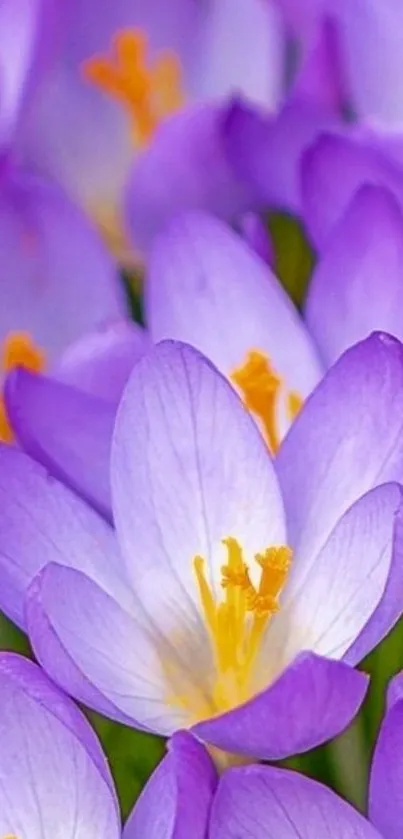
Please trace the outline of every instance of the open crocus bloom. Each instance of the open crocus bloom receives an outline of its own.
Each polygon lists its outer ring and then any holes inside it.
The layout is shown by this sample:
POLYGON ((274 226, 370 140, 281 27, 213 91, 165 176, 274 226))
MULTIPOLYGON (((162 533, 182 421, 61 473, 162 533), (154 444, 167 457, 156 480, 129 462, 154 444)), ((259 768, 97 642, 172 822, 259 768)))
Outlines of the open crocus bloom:
POLYGON ((205 358, 186 345, 167 342, 155 348, 135 365, 118 412, 112 449, 111 478, 116 535, 100 517, 23 454, 8 447, 0 448, 2 482, 0 526, 1 608, 27 628, 37 655, 54 679, 83 702, 128 723, 166 734, 189 727, 199 738, 229 752, 275 758, 307 749, 339 732, 356 712, 366 690, 366 677, 352 668, 384 635, 401 612, 402 589, 399 530, 401 490, 395 482, 402 474, 403 367, 400 343, 389 337, 376 335, 345 354, 302 409, 277 457, 277 475, 267 448, 255 424, 230 385, 205 358))
MULTIPOLYGON (((0 760, 0 834, 2 838, 25 839, 39 836, 43 839, 53 839, 61 834, 79 839, 118 839, 121 835, 119 807, 109 767, 95 734, 85 718, 69 699, 59 691, 38 666, 17 654, 0 653, 1 738, 2 746, 0 760)), ((215 770, 207 753, 190 735, 182 733, 175 736, 170 744, 168 753, 152 777, 131 814, 123 832, 124 839, 152 839, 160 835, 163 826, 165 839, 173 839, 179 829, 187 829, 194 839, 204 839, 210 805, 216 782, 215 770)))

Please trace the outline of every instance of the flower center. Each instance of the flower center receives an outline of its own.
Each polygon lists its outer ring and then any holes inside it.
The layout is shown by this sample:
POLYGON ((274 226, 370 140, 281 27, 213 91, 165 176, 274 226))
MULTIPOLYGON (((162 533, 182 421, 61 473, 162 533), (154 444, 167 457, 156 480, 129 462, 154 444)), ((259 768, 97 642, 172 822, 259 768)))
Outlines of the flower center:
POLYGON ((228 555, 227 564, 221 568, 221 582, 224 598, 217 600, 206 578, 203 557, 196 556, 193 562, 205 623, 208 631, 214 657, 216 677, 212 693, 212 704, 216 712, 226 711, 244 702, 254 694, 253 683, 254 668, 264 635, 270 621, 279 608, 279 597, 285 584, 291 563, 292 551, 288 546, 271 547, 254 557, 260 568, 260 579, 257 587, 252 582, 249 569, 244 560, 242 550, 238 542, 232 537, 222 540, 228 555))
MULTIPOLYGON (((7 335, 3 344, 1 358, 1 367, 4 373, 8 373, 15 368, 20 366, 32 372, 41 372, 45 366, 45 357, 44 353, 35 343, 29 334, 25 332, 14 332, 7 335)), ((14 436, 7 414, 4 398, 0 395, 0 439, 4 442, 13 442, 14 436)))
POLYGON ((287 391, 280 376, 278 376, 272 367, 268 356, 257 350, 252 350, 248 353, 245 363, 233 371, 230 377, 241 393, 246 408, 253 413, 260 421, 270 451, 274 456, 278 450, 281 440, 281 433, 279 427, 281 400, 285 395, 287 419, 293 421, 302 406, 302 398, 294 391, 287 391))
POLYGON ((134 144, 143 147, 149 142, 157 128, 163 119, 180 108, 184 101, 180 63, 176 54, 168 50, 160 52, 153 63, 148 62, 148 45, 146 35, 140 29, 125 29, 115 34, 112 44, 112 52, 110 56, 94 56, 83 63, 82 68, 85 78, 124 105, 130 116, 134 144))

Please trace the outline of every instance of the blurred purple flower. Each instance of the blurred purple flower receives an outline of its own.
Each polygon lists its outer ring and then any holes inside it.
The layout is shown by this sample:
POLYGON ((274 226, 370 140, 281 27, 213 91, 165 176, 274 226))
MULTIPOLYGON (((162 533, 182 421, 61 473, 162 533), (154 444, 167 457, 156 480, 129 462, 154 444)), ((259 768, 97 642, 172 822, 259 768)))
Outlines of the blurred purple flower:
POLYGON ((208 361, 191 348, 169 342, 153 349, 136 364, 119 409, 112 449, 112 496, 116 534, 94 512, 20 452, 4 446, 0 451, 1 526, 0 530, 1 606, 15 621, 27 627, 38 658, 58 684, 85 703, 127 723, 166 734, 188 727, 201 739, 229 752, 274 759, 310 748, 338 733, 355 713, 366 691, 366 677, 352 668, 386 633, 400 615, 403 583, 399 533, 401 490, 394 482, 402 476, 403 363, 401 345, 387 336, 374 336, 343 355, 303 407, 276 459, 276 475, 264 440, 233 390, 208 361), (235 620, 234 603, 239 603, 238 627, 229 645, 224 620, 235 620), (289 573, 289 543, 294 554, 289 573))
MULTIPOLYGON (((258 0, 239 0, 235 10, 230 0, 200 4, 190 0, 176 0, 167 6, 165 0, 124 0, 117 4, 110 0, 102 0, 95 10, 91 0, 75 0, 64 9, 58 9, 58 40, 52 50, 48 50, 48 64, 25 111, 19 147, 23 159, 46 174, 56 178, 97 220, 121 257, 128 256, 123 214, 123 192, 129 171, 154 137, 165 132, 165 123, 173 111, 204 102, 213 122, 220 109, 219 103, 234 93, 244 95, 248 100, 269 110, 276 107, 282 93, 284 46, 279 15, 272 5, 258 0)), ((209 160, 210 148, 205 148, 204 161, 209 160)))
MULTIPOLYGON (((18 148, 22 116, 43 73, 49 39, 51 18, 47 0, 5 0, 0 9, 0 27, 3 36, 0 52, 1 87, 0 116, 0 256, 2 265, 0 335, 0 382, 6 372, 18 364, 37 371, 52 366, 66 346, 87 332, 124 314, 126 306, 115 265, 86 218, 56 184, 46 181, 21 165, 18 148), (42 14, 47 21, 46 27, 41 29, 42 14)), ((11 436, 1 397, 0 404, 0 434, 5 439, 11 436)))

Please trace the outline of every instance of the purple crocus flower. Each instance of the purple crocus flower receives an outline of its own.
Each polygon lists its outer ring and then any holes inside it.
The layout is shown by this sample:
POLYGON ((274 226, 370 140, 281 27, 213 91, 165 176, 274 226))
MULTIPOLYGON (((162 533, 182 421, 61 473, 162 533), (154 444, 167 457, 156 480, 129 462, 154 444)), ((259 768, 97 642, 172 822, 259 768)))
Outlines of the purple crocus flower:
POLYGON ((300 183, 300 168, 302 155, 322 131, 340 129, 341 82, 338 65, 333 59, 333 30, 325 23, 311 46, 291 87, 278 106, 269 113, 237 96, 218 104, 200 103, 171 118, 160 130, 133 170, 128 181, 125 198, 125 215, 127 229, 134 243, 139 243, 148 252, 158 232, 164 229, 174 215, 193 209, 201 209, 242 227, 244 213, 270 208, 286 210, 299 213, 301 208, 300 183))
MULTIPOLYGON (((37 174, 22 167, 17 150, 22 114, 43 70, 44 32, 39 36, 38 17, 41 4, 26 0, 6 1, 0 7, 0 28, 3 35, 0 57, 2 96, 0 108, 0 251, 2 268, 0 338, 0 382, 8 370, 19 364, 35 371, 51 367, 67 345, 101 324, 122 316, 127 308, 115 266, 86 218, 55 183, 42 180, 37 174)), ((11 436, 1 398, 0 409, 0 432, 3 439, 11 436)))
POLYGON ((260 260, 235 233, 213 218, 198 214, 176 219, 154 245, 146 286, 146 311, 150 332, 149 336, 138 327, 114 326, 99 340, 90 338, 81 345, 89 349, 71 351, 73 358, 88 352, 93 359, 83 376, 92 383, 92 398, 65 386, 80 383, 72 374, 62 376, 63 384, 19 370, 8 378, 6 389, 7 410, 19 441, 25 450, 111 518, 109 452, 117 401, 133 364, 148 347, 150 342, 168 338, 187 341, 208 356, 238 389, 264 431, 267 442, 274 453, 302 403, 342 352, 378 328, 403 339, 401 266, 403 234, 403 215, 393 196, 384 187, 364 186, 355 196, 329 238, 312 277, 303 318, 297 312, 267 264, 260 260), (103 350, 95 363, 93 350, 99 343, 103 350), (112 382, 114 398, 104 400, 112 382))
POLYGON ((366 677, 351 667, 379 642, 401 613, 402 585, 399 529, 401 497, 402 451, 403 366, 401 345, 391 337, 376 335, 344 354, 306 403, 278 454, 276 472, 263 438, 232 387, 208 361, 188 346, 169 342, 159 345, 136 364, 119 408, 112 448, 111 482, 115 532, 87 506, 22 453, 7 447, 0 449, 2 483, 0 526, 1 608, 28 630, 38 659, 59 684, 83 702, 121 721, 165 734, 187 727, 200 739, 226 751, 274 759, 308 749, 340 732, 355 713, 366 691, 366 677))
MULTIPOLYGON (((20 146, 23 159, 59 181, 96 219, 121 258, 129 257, 122 219, 124 185, 131 168, 171 114, 191 104, 208 102, 213 120, 218 124, 218 103, 230 94, 239 93, 268 109, 275 107, 281 94, 284 61, 282 32, 277 11, 271 5, 260 0, 239 0, 236 10, 228 0, 199 4, 189 0, 175 0, 168 5, 162 0, 122 0, 117 4, 110 0, 102 0, 95 11, 91 0, 73 0, 66 9, 58 8, 60 36, 48 59, 47 68, 24 115, 20 146)), ((205 162, 209 153, 206 147, 205 162)))
POLYGON ((178 217, 158 239, 151 255, 146 286, 146 311, 151 337, 156 341, 167 338, 187 341, 206 354, 236 386, 261 423, 272 450, 276 450, 300 403, 312 390, 328 368, 346 349, 379 328, 403 340, 403 291, 400 268, 403 257, 403 215, 392 194, 382 187, 363 186, 353 198, 321 254, 311 280, 303 318, 299 315, 269 267, 251 251, 237 235, 218 220, 199 214, 178 217))
MULTIPOLYGON (((60 692, 39 667, 23 657, 8 653, 0 653, 1 736, 0 779, 0 832, 2 837, 42 837, 46 839, 59 835, 61 824, 64 834, 80 839, 117 839, 122 835, 118 802, 108 764, 95 734, 82 714, 67 697, 60 692)), ((181 829, 196 839, 204 839, 211 802, 216 783, 216 774, 208 754, 198 742, 183 732, 173 738, 167 754, 145 788, 123 831, 124 839, 153 839, 163 835, 165 839, 173 839, 181 829)))

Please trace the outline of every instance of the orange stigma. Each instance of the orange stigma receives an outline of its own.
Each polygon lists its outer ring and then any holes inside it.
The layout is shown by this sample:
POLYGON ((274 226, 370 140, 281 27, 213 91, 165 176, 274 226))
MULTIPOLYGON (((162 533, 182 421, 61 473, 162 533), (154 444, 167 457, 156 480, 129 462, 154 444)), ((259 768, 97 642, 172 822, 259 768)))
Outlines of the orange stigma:
MULTIPOLYGON (((281 433, 279 427, 279 420, 281 399, 284 393, 284 388, 282 380, 273 369, 268 356, 257 350, 252 350, 248 354, 244 364, 233 371, 230 377, 241 393, 245 407, 255 415, 261 423, 270 452, 274 455, 277 453, 281 440, 281 433)), ((293 420, 302 406, 303 402, 302 398, 294 391, 285 391, 286 399, 286 404, 288 419, 293 420)))
POLYGON ((83 62, 82 69, 86 79, 123 104, 128 111, 131 119, 133 139, 136 145, 143 147, 149 142, 160 123, 168 116, 182 107, 184 100, 180 62, 175 53, 168 50, 159 53, 153 63, 148 62, 148 45, 146 36, 140 29, 125 29, 115 35, 112 44, 112 54, 108 56, 95 56, 83 62))
MULTIPOLYGON (((45 366, 45 356, 42 350, 38 348, 29 334, 25 332, 15 332, 8 334, 3 343, 1 359, 1 367, 4 373, 7 373, 19 366, 36 373, 41 372, 45 366)), ((14 435, 7 414, 4 398, 0 395, 0 440, 11 443, 14 439, 14 435)))

